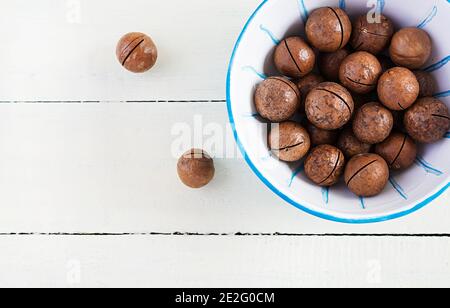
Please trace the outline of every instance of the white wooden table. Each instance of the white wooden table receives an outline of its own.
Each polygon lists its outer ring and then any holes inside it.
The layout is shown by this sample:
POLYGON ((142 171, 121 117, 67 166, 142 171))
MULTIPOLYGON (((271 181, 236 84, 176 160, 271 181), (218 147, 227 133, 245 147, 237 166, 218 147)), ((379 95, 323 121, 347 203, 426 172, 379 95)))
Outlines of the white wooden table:
MULTIPOLYGON (((177 126, 198 123, 217 125, 229 134, 225 102, 225 82, 227 65, 234 42, 246 19, 260 0, 172 0, 168 1, 150 0, 15 0, 0 2, 1 55, 0 92, 0 286, 44 286, 81 287, 96 286, 249 287, 335 286, 450 286, 450 212, 448 193, 423 210, 400 220, 373 225, 345 225, 320 220, 294 209, 272 194, 251 172, 242 159, 216 159, 217 177, 211 185, 201 191, 192 191, 181 185, 176 175, 176 157, 172 155, 177 126), (140 30, 151 35, 159 47, 160 57, 157 67, 145 75, 133 75, 122 69, 115 59, 115 44, 123 33, 140 30)), ((229 139, 226 146, 236 152, 233 140, 229 139)))

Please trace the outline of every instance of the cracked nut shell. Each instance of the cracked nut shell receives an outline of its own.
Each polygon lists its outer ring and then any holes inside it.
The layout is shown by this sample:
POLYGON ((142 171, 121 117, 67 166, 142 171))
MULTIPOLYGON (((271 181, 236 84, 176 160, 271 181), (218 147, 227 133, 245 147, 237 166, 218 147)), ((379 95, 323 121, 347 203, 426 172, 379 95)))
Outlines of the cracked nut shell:
POLYGON ((128 70, 135 73, 143 73, 151 69, 156 63, 158 56, 157 47, 150 37, 142 33, 135 32, 124 35, 119 42, 116 49, 116 53, 118 60, 121 64, 124 67, 128 70))
POLYGON ((405 113, 404 121, 405 127, 409 135, 416 141, 420 143, 433 143, 442 139, 450 128, 450 117, 448 107, 441 101, 435 98, 428 97, 419 99, 416 104, 405 113))
POLYGON ((379 103, 368 103, 360 108, 356 113, 353 124, 353 131, 356 137, 362 142, 370 144, 375 144, 383 142, 384 140, 388 138, 392 131, 394 123, 394 119, 391 112, 379 103))
POLYGON ((362 154, 353 157, 348 163, 345 170, 345 181, 349 189, 358 196, 365 197, 371 197, 380 194, 386 186, 388 182, 390 173, 389 168, 385 160, 380 156, 376 154, 362 154))
POLYGON ((305 162, 305 172, 308 178, 317 185, 327 187, 335 185, 339 180, 344 171, 345 163, 345 158, 342 152, 336 147, 329 145, 320 145, 312 150, 305 162))
POLYGON ((322 52, 334 52, 346 46, 350 39, 352 28, 351 22, 347 14, 343 10, 339 8, 324 7, 314 10, 310 15, 306 24, 306 34, 309 42, 316 48, 322 52))
POLYGON ((394 34, 391 43, 390 50, 389 50, 391 58, 398 66, 402 66, 411 69, 419 69, 424 66, 431 56, 432 52, 432 42, 428 33, 421 29, 417 28, 405 28, 394 34))
POLYGON ((254 99, 257 112, 264 118, 272 122, 280 122, 288 120, 297 112, 301 104, 301 95, 296 85, 288 79, 280 77, 271 77, 259 84, 255 92, 254 99))
POLYGON ((342 62, 340 69, 339 77, 341 82, 345 87, 354 92, 360 94, 367 94, 373 91, 376 87, 379 79, 382 73, 382 68, 380 63, 375 56, 367 52, 357 52, 350 55, 342 62))
POLYGON ((200 149, 193 149, 188 151, 182 155, 178 162, 177 169, 180 180, 187 186, 193 188, 200 188, 205 186, 210 183, 214 176, 215 172, 214 163, 212 158, 204 151, 200 149))
POLYGON ((319 128, 327 130, 335 130, 341 128, 350 121, 354 111, 354 104, 352 96, 347 89, 336 83, 325 82, 315 87, 308 95, 305 104, 305 108, 308 119, 312 124, 319 128))
POLYGON ((311 145, 309 134, 300 124, 291 121, 287 121, 273 126, 269 134, 268 143, 269 147, 273 154, 281 160, 287 162, 294 162, 299 160, 307 154, 311 145))
POLYGON ((355 136, 351 127, 347 127, 340 135, 338 141, 337 146, 344 154, 347 158, 351 158, 356 155, 370 153, 373 145, 362 142, 355 136))
POLYGON ((277 69, 283 75, 293 78, 299 78, 305 76, 311 72, 315 65, 316 57, 314 52, 310 46, 300 37, 291 37, 282 41, 277 47, 274 54, 274 62, 277 69))
POLYGON ((408 68, 396 67, 389 70, 382 75, 379 81, 377 90, 380 101, 389 109, 398 111, 405 110, 412 106, 419 96, 420 86, 418 81, 414 74, 408 68))
POLYGON ((384 15, 380 15, 380 22, 370 22, 367 15, 360 15, 354 22, 352 35, 350 43, 356 51, 365 51, 370 53, 376 55, 383 51, 388 45, 394 33, 394 26, 391 20, 384 15))
POLYGON ((376 153, 385 159, 391 169, 396 170, 401 170, 409 168, 414 162, 417 156, 417 147, 414 141, 409 137, 405 134, 394 132, 390 137, 380 144, 376 145, 375 150, 376 153))

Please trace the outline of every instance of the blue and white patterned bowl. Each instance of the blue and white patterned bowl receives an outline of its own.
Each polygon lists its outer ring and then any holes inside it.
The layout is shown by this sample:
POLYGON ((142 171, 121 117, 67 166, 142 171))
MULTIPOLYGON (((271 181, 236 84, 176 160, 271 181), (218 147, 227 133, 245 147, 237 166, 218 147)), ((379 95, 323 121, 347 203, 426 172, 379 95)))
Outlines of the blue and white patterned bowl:
POLYGON ((450 40, 447 32, 450 28, 450 0, 322 0, 265 0, 256 10, 246 24, 236 44, 230 63, 227 84, 227 100, 229 116, 237 142, 249 165, 256 174, 269 188, 283 199, 294 206, 311 214, 330 220, 349 223, 373 223, 397 218, 411 213, 423 207, 445 192, 449 186, 449 159, 446 155, 450 152, 450 133, 441 142, 421 148, 415 166, 405 172, 392 174, 389 184, 381 195, 373 198, 359 198, 350 193, 343 183, 330 189, 323 189, 312 184, 305 177, 302 163, 288 165, 272 157, 268 152, 265 140, 266 126, 259 121, 253 103, 253 94, 256 85, 266 77, 275 73, 271 59, 274 48, 280 39, 292 35, 304 35, 304 23, 309 13, 316 8, 327 6, 339 6, 347 11, 352 17, 368 12, 371 4, 394 20, 397 27, 416 26, 424 29, 430 34, 434 42, 434 53, 425 70, 433 73, 439 82, 439 90, 436 96, 449 105, 450 75, 450 40))

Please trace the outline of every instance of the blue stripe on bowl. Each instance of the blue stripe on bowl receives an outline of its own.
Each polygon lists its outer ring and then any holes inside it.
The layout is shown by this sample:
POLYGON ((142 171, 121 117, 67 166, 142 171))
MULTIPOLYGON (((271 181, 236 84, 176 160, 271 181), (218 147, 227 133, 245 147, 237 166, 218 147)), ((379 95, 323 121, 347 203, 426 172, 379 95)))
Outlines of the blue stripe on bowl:
POLYGON ((408 197, 406 193, 399 183, 392 177, 391 178, 390 176, 389 181, 393 187, 400 195, 403 199, 408 200, 408 197))
POLYGON ((304 168, 304 162, 302 162, 297 169, 293 172, 289 182, 288 187, 291 187, 294 181, 297 176, 298 175, 303 172, 304 168))
POLYGON ((360 203, 360 204, 363 210, 364 209, 365 211, 366 208, 365 201, 364 197, 359 197, 360 203))
MULTIPOLYGON (((285 195, 268 180, 256 167, 253 162, 249 157, 242 143, 236 128, 231 100, 231 75, 233 68, 235 56, 242 40, 250 24, 263 7, 271 0, 263 0, 254 13, 250 16, 238 38, 233 50, 228 69, 226 86, 227 100, 227 108, 229 117, 230 125, 233 131, 233 135, 236 141, 237 145, 243 156, 246 162, 259 179, 270 189, 282 199, 293 206, 307 213, 323 219, 344 223, 353 224, 359 224, 376 223, 400 218, 415 212, 421 209, 436 199, 445 192, 447 191, 450 186, 450 182, 448 182, 439 187, 429 196, 409 209, 396 213, 388 215, 376 216, 365 218, 350 218, 340 217, 336 215, 332 215, 317 211, 299 203, 285 195)), ((384 1, 379 0, 379 4, 383 5, 384 1)))
POLYGON ((431 22, 436 16, 438 12, 438 9, 436 4, 435 4, 432 9, 428 16, 420 23, 417 27, 421 29, 425 28, 425 26, 431 22))
POLYGON ((327 206, 329 203, 329 197, 330 191, 330 187, 323 187, 322 190, 322 196, 323 200, 327 206))
POLYGON ((442 98, 450 96, 450 90, 446 91, 434 94, 433 96, 436 98, 442 98))
POLYGON ((246 66, 242 67, 243 70, 251 72, 258 76, 260 78, 264 80, 265 79, 267 79, 267 76, 263 73, 257 71, 254 67, 250 66, 246 66))
POLYGON ((424 71, 429 72, 433 72, 440 69, 446 65, 447 65, 450 60, 450 55, 440 61, 424 69, 424 71))
POLYGON ((385 0, 377 0, 377 10, 382 13, 384 11, 385 5, 385 0))
POLYGON ((269 37, 275 45, 281 44, 279 43, 282 41, 275 37, 275 36, 272 32, 263 25, 260 25, 260 29, 269 36, 269 37))
POLYGON ((246 113, 241 116, 244 118, 255 118, 259 116, 259 114, 257 113, 246 113))
POLYGON ((439 170, 434 167, 424 159, 422 157, 418 156, 415 161, 416 164, 421 167, 428 173, 438 176, 440 176, 444 174, 443 172, 439 170))
POLYGON ((309 13, 307 8, 306 7, 304 0, 298 0, 299 4, 300 11, 301 15, 303 21, 306 22, 309 16, 309 13))

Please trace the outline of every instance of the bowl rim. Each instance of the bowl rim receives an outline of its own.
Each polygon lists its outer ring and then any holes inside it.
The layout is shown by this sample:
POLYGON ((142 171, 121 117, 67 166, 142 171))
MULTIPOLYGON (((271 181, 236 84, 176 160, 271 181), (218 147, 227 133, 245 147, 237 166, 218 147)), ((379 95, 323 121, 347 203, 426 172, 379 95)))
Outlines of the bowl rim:
POLYGON ((377 223, 397 219, 413 213, 421 209, 442 195, 450 186, 450 182, 439 186, 422 201, 410 209, 396 213, 387 215, 379 215, 368 218, 347 218, 323 213, 312 209, 303 205, 284 194, 269 181, 258 169, 247 154, 247 152, 241 142, 236 128, 233 111, 232 112, 231 91, 231 75, 236 54, 242 40, 249 26, 253 20, 260 11, 270 0, 263 0, 247 20, 236 42, 230 59, 227 73, 226 90, 226 102, 230 125, 232 129, 235 140, 246 162, 261 181, 273 192, 285 201, 300 210, 319 218, 336 222, 351 224, 362 224, 377 223))

